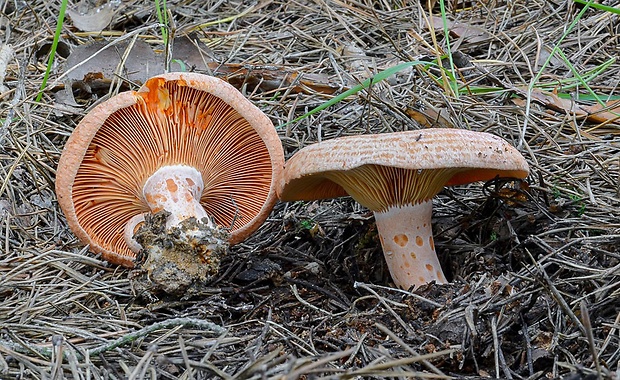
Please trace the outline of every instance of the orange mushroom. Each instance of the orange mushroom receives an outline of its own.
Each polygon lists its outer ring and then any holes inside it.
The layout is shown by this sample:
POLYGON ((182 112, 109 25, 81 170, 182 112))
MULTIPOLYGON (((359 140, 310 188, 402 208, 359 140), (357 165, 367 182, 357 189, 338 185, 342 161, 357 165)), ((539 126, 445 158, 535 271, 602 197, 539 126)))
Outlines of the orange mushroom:
POLYGON ((329 140, 305 147, 293 155, 286 163, 278 196, 284 201, 315 200, 351 195, 357 202, 374 212, 378 232, 390 273, 396 285, 405 289, 430 282, 443 283, 447 282, 435 252, 431 223, 432 199, 445 185, 456 185, 502 177, 525 178, 530 170, 525 160, 517 150, 499 137, 487 133, 453 129, 425 129, 417 131, 343 137, 329 140))
MULTIPOLYGON (((112 263, 134 268, 137 253, 145 247, 134 239, 134 233, 149 220, 149 214, 165 213, 165 229, 185 229, 181 235, 192 235, 192 246, 198 243, 212 247, 238 243, 246 238, 264 222, 276 201, 275 186, 279 181, 284 160, 282 145, 271 121, 236 89, 218 78, 194 73, 170 73, 151 78, 137 91, 121 93, 98 105, 83 118, 68 140, 59 161, 56 182, 58 200, 70 227, 79 239, 112 263), (192 220, 191 226, 183 222, 192 220)), ((216 272, 219 261, 213 256, 208 262, 214 266, 208 273, 216 272)), ((204 265, 205 246, 192 248, 199 252, 204 265)))

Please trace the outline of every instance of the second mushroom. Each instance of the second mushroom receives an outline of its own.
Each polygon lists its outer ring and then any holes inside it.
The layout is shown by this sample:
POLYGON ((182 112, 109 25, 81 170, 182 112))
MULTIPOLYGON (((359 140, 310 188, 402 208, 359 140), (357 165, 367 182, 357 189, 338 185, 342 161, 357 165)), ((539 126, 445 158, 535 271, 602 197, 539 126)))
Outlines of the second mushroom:
POLYGON ((305 147, 293 155, 286 163, 278 193, 282 201, 315 200, 339 197, 349 195, 358 202, 374 212, 378 232, 387 264, 393 280, 397 286, 406 289, 433 281, 444 284, 446 280, 435 251, 431 223, 432 199, 445 185, 456 185, 502 177, 525 178, 530 170, 523 156, 503 139, 487 133, 453 129, 426 129, 422 130, 336 138, 305 147))
POLYGON ((110 262, 128 267, 139 266, 161 291, 176 293, 181 292, 193 282, 205 280, 217 272, 221 255, 227 246, 244 240, 264 222, 276 201, 275 185, 279 180, 284 160, 282 148, 278 135, 269 118, 232 86, 218 78, 194 73, 170 73, 150 78, 140 90, 121 93, 100 104, 85 116, 68 139, 58 164, 56 186, 58 200, 70 226, 77 237, 110 262))

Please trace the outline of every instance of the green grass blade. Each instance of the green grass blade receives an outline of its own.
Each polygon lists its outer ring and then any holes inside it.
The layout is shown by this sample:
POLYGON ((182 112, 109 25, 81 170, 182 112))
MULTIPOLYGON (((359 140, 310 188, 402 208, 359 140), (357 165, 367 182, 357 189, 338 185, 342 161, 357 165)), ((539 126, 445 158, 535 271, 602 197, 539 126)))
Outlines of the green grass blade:
POLYGON ((588 84, 586 80, 582 77, 578 70, 576 70, 565 55, 561 49, 558 49, 557 51, 561 58, 569 68, 573 74, 577 79, 582 86, 586 88, 589 94, 596 99, 599 104, 605 104, 592 89, 588 84))
POLYGON ((588 0, 588 1, 578 14, 568 26, 560 38, 555 44, 548 57, 540 68, 538 72, 530 82, 527 91, 527 99, 525 109, 525 113, 527 116, 524 120, 519 137, 519 141, 517 145, 517 149, 521 149, 525 140, 525 136, 528 126, 529 117, 531 102, 531 94, 537 83, 542 75, 561 45, 563 41, 572 31, 593 2, 593 0, 588 0))
POLYGON ((384 70, 372 77, 367 79, 360 84, 348 90, 311 110, 305 114, 298 117, 292 120, 277 126, 277 130, 288 125, 299 121, 307 117, 317 113, 343 100, 348 97, 357 93, 387 78, 400 71, 412 66, 421 65, 429 66, 430 65, 438 65, 434 62, 418 61, 411 61, 402 63, 384 70))
POLYGON ((560 38, 555 44, 547 59, 545 61, 541 67, 539 71, 530 83, 529 88, 529 92, 533 89, 540 78, 551 61, 553 56, 555 55, 564 39, 569 35, 587 10, 593 3, 593 0, 588 0, 583 8, 566 29, 562 36, 560 38))
POLYGON ((47 85, 47 84, 51 71, 54 61, 57 49, 60 36, 61 35, 64 22, 64 18, 67 6, 68 0, 62 0, 59 11, 57 24, 48 59, 47 67, 37 96, 34 102, 40 102, 43 95, 43 91, 47 85))
POLYGON ((572 0, 575 2, 580 4, 587 5, 593 8, 620 15, 620 8, 617 8, 601 4, 595 3, 589 1, 583 0, 572 0))
MULTIPOLYGON (((536 87, 537 88, 550 91, 557 88, 558 84, 562 86, 562 90, 566 90, 574 88, 581 84, 582 80, 587 83, 588 83, 602 74, 613 64, 616 62, 616 58, 613 57, 608 60, 600 65, 592 69, 587 71, 581 75, 581 79, 575 77, 562 79, 549 83, 545 83, 537 84, 536 87)), ((571 64, 564 60, 565 64, 570 68, 571 64)))
POLYGON ((156 10, 157 17, 159 22, 162 26, 161 27, 161 32, 164 43, 167 43, 168 37, 168 17, 166 0, 155 0, 156 10))
POLYGON ((451 50, 450 37, 448 28, 448 24, 445 7, 445 0, 440 0, 440 7, 443 29, 444 36, 446 41, 446 50, 447 56, 449 63, 451 79, 450 85, 454 94, 458 97, 459 92, 457 91, 458 85, 456 82, 456 72, 451 50))

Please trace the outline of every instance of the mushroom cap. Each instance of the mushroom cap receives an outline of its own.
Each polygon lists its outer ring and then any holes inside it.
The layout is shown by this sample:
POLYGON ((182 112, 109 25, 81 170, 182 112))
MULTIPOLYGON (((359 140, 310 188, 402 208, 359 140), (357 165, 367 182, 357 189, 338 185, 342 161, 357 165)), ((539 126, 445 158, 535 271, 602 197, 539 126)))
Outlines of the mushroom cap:
POLYGON ((142 187, 149 176, 162 166, 180 164, 194 167, 202 173, 204 186, 200 201, 209 215, 222 227, 231 227, 230 243, 235 244, 245 239, 265 221, 277 199, 275 189, 280 180, 284 159, 282 146, 271 120, 231 85, 218 78, 194 73, 169 73, 150 78, 139 90, 121 93, 98 105, 84 117, 67 141, 58 164, 56 183, 58 202, 67 219, 69 226, 81 241, 88 244, 93 252, 101 253, 104 259, 116 264, 132 267, 135 254, 131 252, 123 237, 124 226, 132 217, 150 211, 142 192, 142 187))
POLYGON ((427 129, 392 133, 360 135, 337 138, 304 147, 293 155, 286 163, 278 193, 280 199, 285 201, 326 199, 350 195, 360 203, 374 211, 381 211, 398 204, 414 204, 430 198, 447 185, 455 185, 489 180, 497 176, 523 178, 527 176, 529 171, 527 163, 518 150, 499 137, 488 133, 457 129, 427 129), (415 183, 424 185, 409 186, 415 183))

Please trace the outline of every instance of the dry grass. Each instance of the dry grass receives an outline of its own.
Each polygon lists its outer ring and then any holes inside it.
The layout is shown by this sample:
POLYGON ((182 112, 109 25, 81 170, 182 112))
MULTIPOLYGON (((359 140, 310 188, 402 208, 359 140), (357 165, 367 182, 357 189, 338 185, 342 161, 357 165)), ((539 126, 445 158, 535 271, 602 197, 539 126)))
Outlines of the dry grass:
MULTIPOLYGON (((484 30, 481 34, 453 27, 452 50, 464 54, 459 83, 504 89, 486 94, 473 91, 456 97, 420 69, 405 71, 322 112, 279 129, 287 156, 306 144, 343 135, 413 129, 434 124, 492 132, 519 146, 532 168, 526 184, 510 192, 512 184, 480 184, 444 190, 436 199, 434 219, 438 252, 453 283, 406 292, 391 288, 370 214, 349 199, 277 205, 266 225, 247 242, 234 247, 208 292, 197 298, 147 301, 133 294, 124 269, 107 265, 81 245, 67 227, 53 193, 56 164, 67 136, 96 99, 133 84, 116 79, 91 94, 76 88, 76 104, 69 106, 54 99, 66 82, 56 80, 67 70, 60 57, 41 103, 34 103, 46 67, 45 45, 51 42, 58 12, 56 1, 0 1, 3 40, 13 46, 14 58, 8 60, 1 101, 0 160, 0 378, 62 379, 221 378, 229 379, 292 378, 548 378, 617 378, 620 350, 620 123, 616 119, 598 123, 534 100, 529 104, 519 99, 566 28, 580 10, 570 1, 451 2, 449 19, 484 30)), ((445 44, 442 30, 429 31, 429 13, 415 1, 269 1, 255 2, 168 1, 177 36, 192 30, 206 43, 205 58, 219 64, 244 64, 243 76, 228 72, 228 77, 279 126, 382 69, 413 58, 435 59, 445 44), (308 82, 285 81, 280 68, 310 77, 308 82), (281 67, 266 73, 265 65, 281 67)), ((577 71, 584 72, 617 55, 620 44, 619 16, 589 9, 560 47, 577 71)), ((112 43, 135 36, 155 50, 163 50, 153 2, 136 0, 124 2, 105 34, 79 32, 66 24, 62 41, 73 48, 97 39, 112 43)), ((588 84, 599 95, 618 94, 620 63, 615 62, 588 84)), ((552 60, 540 77, 540 83, 555 85, 558 92, 583 93, 581 87, 565 90, 559 83, 573 74, 561 61, 552 60)))

